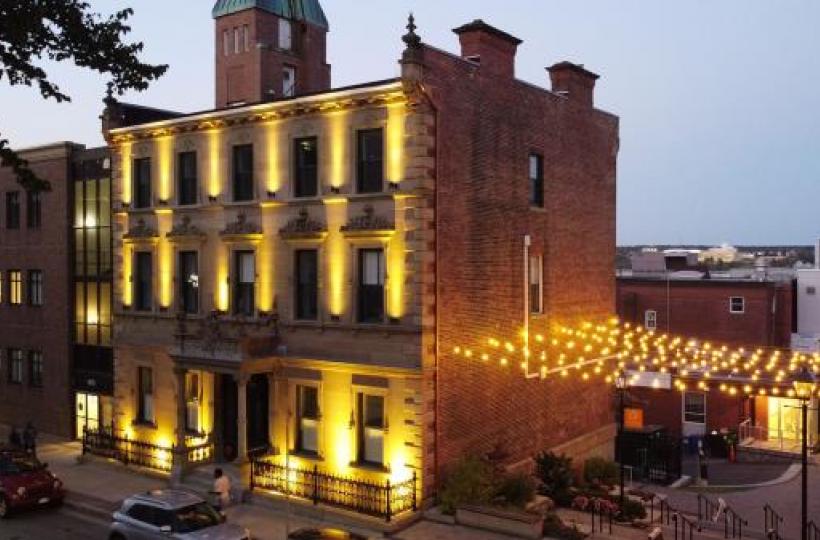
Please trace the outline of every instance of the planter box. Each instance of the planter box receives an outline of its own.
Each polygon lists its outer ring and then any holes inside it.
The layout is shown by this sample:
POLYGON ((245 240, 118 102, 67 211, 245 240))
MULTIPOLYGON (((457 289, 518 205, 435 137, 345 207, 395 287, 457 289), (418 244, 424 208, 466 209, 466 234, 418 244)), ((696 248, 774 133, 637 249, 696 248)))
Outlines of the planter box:
POLYGON ((505 510, 483 506, 462 506, 457 509, 456 516, 456 522, 461 525, 523 538, 540 539, 543 535, 543 517, 537 515, 524 512, 505 510))

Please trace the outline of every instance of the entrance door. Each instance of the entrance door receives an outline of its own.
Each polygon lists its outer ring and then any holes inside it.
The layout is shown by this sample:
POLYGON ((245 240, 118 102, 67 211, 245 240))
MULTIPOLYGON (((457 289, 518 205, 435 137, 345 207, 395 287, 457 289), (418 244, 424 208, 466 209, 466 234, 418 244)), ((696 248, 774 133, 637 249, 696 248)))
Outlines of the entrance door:
POLYGON ((246 398, 248 451, 250 455, 265 454, 269 448, 269 424, 268 420, 269 404, 269 389, 268 378, 266 374, 257 374, 252 376, 248 382, 246 398))
POLYGON ((237 384, 232 375, 226 375, 222 374, 220 383, 221 389, 221 431, 222 457, 227 463, 235 460, 237 456, 238 428, 238 424, 237 420, 238 416, 238 393, 237 384))
POLYGON ((99 396, 95 394, 77 393, 75 406, 76 414, 76 437, 81 440, 84 429, 95 430, 99 429, 101 419, 100 416, 100 403, 99 396))

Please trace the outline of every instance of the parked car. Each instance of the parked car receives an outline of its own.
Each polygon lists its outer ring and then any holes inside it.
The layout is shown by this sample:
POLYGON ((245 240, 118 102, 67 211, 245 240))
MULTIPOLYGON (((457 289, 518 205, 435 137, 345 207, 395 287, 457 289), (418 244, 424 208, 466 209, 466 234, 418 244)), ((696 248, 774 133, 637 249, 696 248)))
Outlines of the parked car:
POLYGON ((353 533, 336 529, 327 529, 305 528, 289 534, 288 539, 291 540, 367 540, 366 537, 353 533))
POLYGON ((0 447, 0 519, 5 518, 15 511, 42 506, 62 504, 65 495, 62 481, 49 471, 46 464, 40 462, 33 456, 19 450, 0 447))
POLYGON ((209 540, 251 540, 250 531, 235 524, 227 523, 225 517, 213 507, 197 495, 186 491, 168 489, 152 491, 127 498, 113 515, 113 521, 110 527, 109 540, 144 540, 163 539, 190 540, 207 538, 209 540))

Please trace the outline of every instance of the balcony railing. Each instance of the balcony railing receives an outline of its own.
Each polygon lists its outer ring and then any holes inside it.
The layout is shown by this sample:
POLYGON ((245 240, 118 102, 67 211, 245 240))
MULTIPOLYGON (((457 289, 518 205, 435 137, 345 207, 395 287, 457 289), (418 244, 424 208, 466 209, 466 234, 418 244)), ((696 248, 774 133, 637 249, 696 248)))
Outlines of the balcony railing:
POLYGON ((190 439, 182 450, 176 448, 133 439, 126 437, 117 436, 112 428, 105 428, 97 430, 83 430, 82 453, 113 459, 127 465, 133 465, 161 472, 171 472, 174 462, 178 462, 184 457, 185 468, 206 464, 213 459, 213 443, 206 438, 203 442, 198 442, 194 439, 190 439))
POLYGON ((412 478, 402 482, 393 483, 388 479, 384 483, 372 482, 335 475, 320 471, 316 465, 311 469, 290 468, 261 459, 254 459, 251 463, 251 489, 262 489, 311 501, 316 505, 320 503, 391 521, 397 515, 417 509, 417 477, 414 471, 412 478))

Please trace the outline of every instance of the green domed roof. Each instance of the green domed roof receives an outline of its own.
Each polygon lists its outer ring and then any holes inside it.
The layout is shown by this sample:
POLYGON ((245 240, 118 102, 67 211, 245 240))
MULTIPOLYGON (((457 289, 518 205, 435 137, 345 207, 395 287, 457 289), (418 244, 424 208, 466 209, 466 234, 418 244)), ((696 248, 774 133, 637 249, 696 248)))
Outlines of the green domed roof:
POLYGON ((285 18, 303 21, 328 29, 330 25, 318 0, 217 0, 212 11, 212 16, 216 18, 253 8, 261 9, 285 18))

